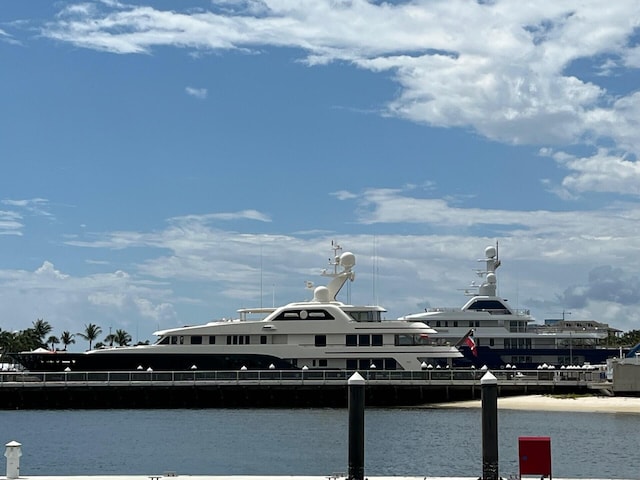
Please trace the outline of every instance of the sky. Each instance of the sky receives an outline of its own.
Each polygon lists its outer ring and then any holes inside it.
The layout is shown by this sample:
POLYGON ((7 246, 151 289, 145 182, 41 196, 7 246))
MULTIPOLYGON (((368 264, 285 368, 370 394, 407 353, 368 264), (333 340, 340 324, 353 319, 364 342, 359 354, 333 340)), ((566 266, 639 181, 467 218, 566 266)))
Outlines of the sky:
MULTIPOLYGON (((121 328, 137 341, 153 340, 155 330, 234 317, 238 308, 279 305, 312 297, 304 282, 325 283, 319 272, 330 265, 332 240, 356 255, 356 278, 338 298, 356 304, 382 304, 389 319, 437 306, 461 306, 487 246, 500 244, 499 292, 514 308, 527 308, 539 323, 551 317, 602 321, 624 331, 640 329, 640 135, 640 4, 637 0, 593 1, 418 0, 410 1, 320 0, 48 1, 2 0, 0 20, 0 330, 22 330, 41 318, 53 325, 53 334, 81 332, 89 322, 101 326, 104 335, 121 328)), ((71 349, 86 349, 81 338, 71 349)))

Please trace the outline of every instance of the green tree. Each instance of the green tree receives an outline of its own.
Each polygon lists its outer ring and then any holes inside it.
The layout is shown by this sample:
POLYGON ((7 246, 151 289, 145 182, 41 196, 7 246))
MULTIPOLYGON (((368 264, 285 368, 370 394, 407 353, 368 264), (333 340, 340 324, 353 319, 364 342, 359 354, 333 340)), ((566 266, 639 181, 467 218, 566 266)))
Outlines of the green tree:
POLYGON ((66 351, 69 344, 75 344, 74 334, 73 334, 68 331, 63 331, 61 336, 60 338, 61 342, 64 346, 64 351, 66 351))
POLYGON ((101 327, 91 323, 85 325, 85 330, 76 334, 84 339, 89 341, 89 350, 91 350, 93 341, 97 339, 102 332, 101 327))
POLYGON ((33 322, 33 326, 32 328, 35 333, 40 340, 41 346, 47 345, 44 341, 45 337, 50 334, 53 328, 49 323, 43 319, 38 319, 33 322))
POLYGON ((13 346, 15 342, 15 333, 7 331, 2 331, 0 328, 0 360, 5 361, 5 354, 14 351, 13 346))
POLYGON ((114 341, 120 346, 127 346, 132 339, 131 335, 124 330, 120 329, 116 329, 114 341))
POLYGON ((51 345, 51 350, 55 350, 55 345, 60 343, 60 339, 56 336, 53 335, 48 337, 47 342, 46 340, 47 345, 51 345))
POLYGON ((111 333, 105 337, 104 342, 108 343, 111 348, 113 346, 115 341, 116 341, 116 335, 111 333))

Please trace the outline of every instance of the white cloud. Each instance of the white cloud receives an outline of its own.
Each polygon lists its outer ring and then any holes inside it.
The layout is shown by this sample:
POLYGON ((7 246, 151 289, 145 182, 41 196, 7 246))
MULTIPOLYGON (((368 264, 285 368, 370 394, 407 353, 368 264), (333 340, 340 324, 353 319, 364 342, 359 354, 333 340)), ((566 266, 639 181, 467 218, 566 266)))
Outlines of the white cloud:
POLYGON ((601 87, 565 73, 574 60, 604 56, 625 58, 629 64, 638 54, 628 41, 635 31, 640 5, 632 0, 620 0, 602 10, 600 1, 539 2, 534 5, 503 1, 481 4, 459 0, 421 1, 393 5, 388 3, 376 4, 361 0, 340 4, 329 0, 310 2, 263 1, 236 4, 236 9, 225 9, 229 2, 213 2, 221 10, 187 12, 163 11, 147 6, 116 6, 110 9, 67 7, 56 21, 48 23, 44 35, 84 47, 122 53, 142 53, 163 45, 206 50, 258 48, 262 45, 296 47, 305 50, 309 64, 323 64, 342 59, 369 70, 392 72, 402 88, 397 98, 390 102, 388 111, 413 121, 439 126, 461 126, 473 128, 487 137, 510 143, 552 143, 577 141, 591 132, 597 135, 616 135, 592 120, 593 113, 602 112, 626 123, 638 118, 624 112, 625 97, 619 98, 617 107, 605 107, 609 93, 601 87))
POLYGON ((11 211, 4 211, 0 210, 0 235, 22 235, 22 230, 24 226, 22 222, 22 217, 19 213, 11 211))
POLYGON ((614 155, 601 148, 594 156, 580 158, 568 155, 556 156, 559 163, 572 172, 562 180, 562 186, 570 191, 579 193, 588 192, 614 192, 639 197, 640 193, 640 164, 636 161, 632 161, 621 156, 614 155))
POLYGON ((48 210, 49 202, 47 199, 39 198, 33 198, 31 199, 24 199, 20 200, 8 199, 1 200, 3 204, 21 209, 33 215, 48 217, 54 217, 48 210))
POLYGON ((208 92, 206 88, 202 88, 186 87, 185 90, 187 94, 196 98, 201 99, 206 99, 207 97, 208 92))

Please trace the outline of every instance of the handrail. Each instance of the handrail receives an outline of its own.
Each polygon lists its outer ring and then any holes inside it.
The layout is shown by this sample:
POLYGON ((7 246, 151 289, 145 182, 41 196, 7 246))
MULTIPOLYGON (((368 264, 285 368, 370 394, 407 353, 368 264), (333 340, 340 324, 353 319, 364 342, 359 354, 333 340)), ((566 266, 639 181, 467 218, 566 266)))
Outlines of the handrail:
MULTIPOLYGON (((259 383, 264 384, 281 383, 303 383, 308 382, 326 384, 345 383, 355 371, 337 370, 261 370, 227 371, 196 371, 117 371, 81 372, 0 372, 0 387, 20 385, 25 386, 78 386, 90 384, 113 385, 142 385, 163 384, 177 385, 194 384, 226 384, 231 383, 240 384, 259 383)), ((471 369, 429 369, 417 371, 397 370, 375 370, 357 371, 369 382, 401 384, 405 383, 450 384, 478 384, 486 371, 471 369)), ((553 383, 571 381, 587 383, 597 381, 601 378, 601 371, 585 368, 566 370, 492 370, 491 373, 502 383, 530 383, 549 382, 553 383)))

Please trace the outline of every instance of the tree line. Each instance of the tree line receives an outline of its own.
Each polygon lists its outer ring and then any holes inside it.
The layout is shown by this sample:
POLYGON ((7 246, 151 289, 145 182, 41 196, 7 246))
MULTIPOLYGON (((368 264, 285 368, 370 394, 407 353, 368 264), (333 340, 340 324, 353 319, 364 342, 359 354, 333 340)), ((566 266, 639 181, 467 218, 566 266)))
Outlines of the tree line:
POLYGON ((37 319, 30 327, 24 330, 13 332, 0 329, 0 360, 7 353, 11 352, 30 351, 40 348, 45 348, 56 351, 58 345, 62 344, 62 350, 66 351, 68 346, 76 343, 75 337, 77 336, 89 342, 89 350, 106 346, 128 346, 132 339, 131 335, 123 329, 118 329, 113 333, 109 333, 102 342, 92 343, 102 335, 102 328, 92 323, 86 324, 84 330, 75 334, 68 331, 63 331, 60 336, 51 335, 53 328, 50 323, 42 319, 37 319))

